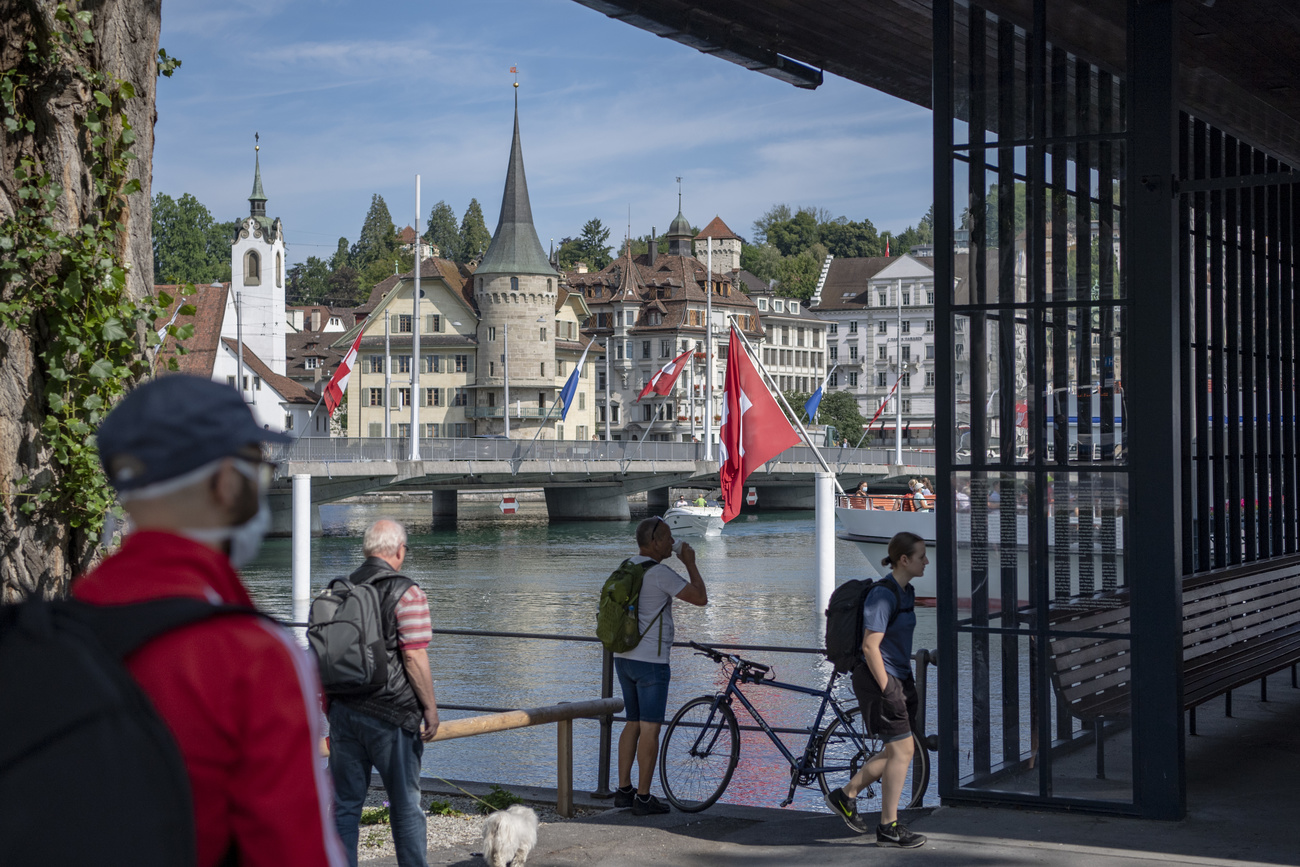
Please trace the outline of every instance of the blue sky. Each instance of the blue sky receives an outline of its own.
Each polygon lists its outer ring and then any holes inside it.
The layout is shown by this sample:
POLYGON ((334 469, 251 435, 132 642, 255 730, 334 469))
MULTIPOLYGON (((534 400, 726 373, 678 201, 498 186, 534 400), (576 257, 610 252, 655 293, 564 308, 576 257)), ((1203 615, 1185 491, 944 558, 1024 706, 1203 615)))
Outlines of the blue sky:
POLYGON ((472 196, 482 204, 489 231, 496 225, 512 127, 512 66, 519 66, 521 131, 534 219, 543 244, 579 233, 584 222, 598 216, 619 240, 626 232, 630 205, 632 235, 665 230, 677 210, 677 175, 683 178, 684 214, 700 227, 717 214, 736 232, 748 238, 754 220, 775 203, 816 206, 896 232, 919 221, 931 202, 931 124, 929 111, 830 75, 817 91, 805 91, 618 22, 569 0, 469 0, 465 2, 166 1, 163 6, 161 46, 184 63, 172 79, 159 79, 153 190, 174 196, 192 192, 221 221, 245 215, 252 177, 254 131, 261 133, 262 174, 270 214, 284 220, 290 262, 331 254, 340 235, 355 242, 373 192, 382 194, 399 228, 414 219, 414 176, 422 175, 422 222, 438 199, 446 199, 460 218, 472 196))

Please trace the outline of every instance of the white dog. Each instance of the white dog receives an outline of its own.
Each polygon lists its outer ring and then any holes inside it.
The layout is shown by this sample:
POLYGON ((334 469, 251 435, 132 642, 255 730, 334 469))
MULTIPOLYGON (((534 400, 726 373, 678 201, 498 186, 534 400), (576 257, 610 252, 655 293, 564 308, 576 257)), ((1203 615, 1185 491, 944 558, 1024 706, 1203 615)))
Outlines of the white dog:
POLYGON ((499 810, 489 815, 484 826, 482 842, 484 858, 491 867, 524 867, 529 854, 536 844, 538 820, 536 813, 528 807, 516 804, 503 811, 499 810))

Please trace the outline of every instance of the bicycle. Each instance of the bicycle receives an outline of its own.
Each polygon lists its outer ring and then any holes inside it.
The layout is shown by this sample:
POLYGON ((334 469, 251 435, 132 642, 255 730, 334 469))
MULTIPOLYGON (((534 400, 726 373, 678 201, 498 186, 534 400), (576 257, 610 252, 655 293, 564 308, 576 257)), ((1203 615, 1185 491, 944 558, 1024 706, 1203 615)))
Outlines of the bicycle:
MULTIPOLYGON (((863 729, 858 707, 846 707, 832 694, 839 673, 833 671, 823 690, 777 681, 770 667, 690 641, 696 652, 732 669, 726 689, 714 695, 705 695, 686 702, 675 714, 664 733, 660 759, 660 782, 670 803, 682 812, 698 812, 714 804, 724 793, 739 762, 740 730, 732 705, 737 698, 791 766, 790 789, 781 807, 789 806, 798 786, 811 786, 815 778, 825 795, 846 784, 868 759, 885 748, 883 742, 863 729), (808 731, 808 740, 799 758, 783 742, 742 690, 741 684, 760 685, 822 698, 819 710, 808 731), (824 729, 820 728, 829 711, 834 715, 824 729)), ((899 803, 902 808, 920 807, 929 781, 929 756, 923 739, 913 731, 913 764, 899 803)), ((859 794, 878 810, 880 787, 878 781, 859 794)))

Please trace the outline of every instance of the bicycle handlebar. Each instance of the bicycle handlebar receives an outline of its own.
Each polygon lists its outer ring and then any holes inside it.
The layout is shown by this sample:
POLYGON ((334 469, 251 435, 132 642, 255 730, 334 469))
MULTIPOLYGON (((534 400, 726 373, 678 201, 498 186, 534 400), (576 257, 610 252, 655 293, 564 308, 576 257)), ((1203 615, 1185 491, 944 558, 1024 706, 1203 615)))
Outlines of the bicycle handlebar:
POLYGON ((688 645, 720 664, 726 660, 730 660, 744 669, 761 675, 770 672, 770 666, 744 659, 735 654, 725 654, 711 647, 691 641, 688 645))

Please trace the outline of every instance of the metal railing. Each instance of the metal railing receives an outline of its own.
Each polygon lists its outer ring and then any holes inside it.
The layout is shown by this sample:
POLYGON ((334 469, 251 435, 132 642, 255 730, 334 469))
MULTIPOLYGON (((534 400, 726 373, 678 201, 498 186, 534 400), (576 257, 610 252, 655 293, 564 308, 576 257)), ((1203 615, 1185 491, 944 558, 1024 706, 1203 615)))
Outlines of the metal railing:
MULTIPOLYGON (((705 444, 655 441, 556 440, 540 439, 533 443, 526 440, 495 438, 422 438, 420 442, 421 459, 428 461, 511 461, 532 460, 545 461, 688 462, 704 460, 705 444)), ((268 459, 278 462, 349 462, 406 460, 410 447, 408 438, 324 437, 304 437, 291 443, 272 447, 268 459)), ((839 468, 864 465, 886 466, 894 463, 893 449, 869 448, 827 447, 820 449, 828 461, 839 468)), ((767 463, 767 472, 780 472, 783 467, 818 464, 812 448, 795 445, 767 463)), ((936 466, 934 452, 904 451, 906 466, 923 468, 936 466)))
MULTIPOLYGON (((609 714, 597 717, 600 727, 598 754, 597 787, 592 796, 599 798, 611 797, 613 793, 609 787, 614 723, 626 721, 625 717, 609 714)), ((928 667, 938 663, 936 651, 920 649, 911 656, 916 664, 914 675, 919 699, 917 725, 929 750, 937 749, 937 737, 925 735, 927 722, 926 700, 928 693, 928 667)), ((503 638, 600 644, 599 640, 593 636, 561 635, 465 629, 435 629, 433 634, 493 638, 503 638)), ((768 653, 807 654, 824 654, 823 648, 717 643, 709 643, 711 647, 721 650, 768 653)), ((601 645, 602 663, 600 698, 614 698, 614 676, 613 655, 601 645)), ((480 712, 503 712, 511 709, 439 703, 439 709, 480 712)), ((772 726, 770 730, 782 734, 807 735, 808 728, 772 726)), ((744 731, 763 731, 759 726, 742 724, 738 727, 744 731)), ((673 647, 689 648, 689 642, 674 642, 673 647)))

